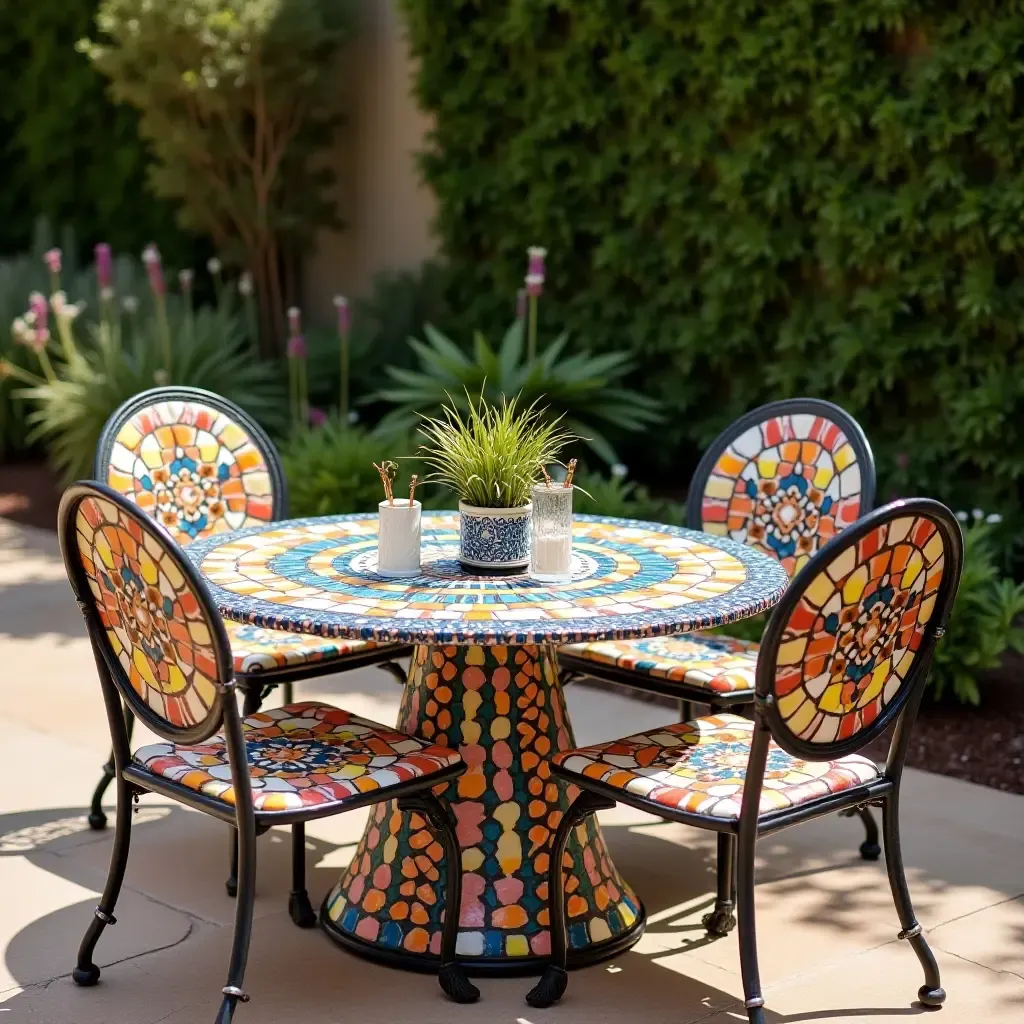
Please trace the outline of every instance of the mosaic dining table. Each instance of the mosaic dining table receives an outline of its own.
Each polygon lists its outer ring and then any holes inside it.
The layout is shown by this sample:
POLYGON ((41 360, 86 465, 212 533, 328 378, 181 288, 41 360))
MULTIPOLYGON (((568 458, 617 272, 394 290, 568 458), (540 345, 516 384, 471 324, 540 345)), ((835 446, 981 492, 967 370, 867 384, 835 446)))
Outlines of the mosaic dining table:
MULTIPOLYGON (((539 583, 526 576, 469 576, 459 566, 457 515, 423 515, 422 574, 399 580, 376 575, 377 516, 353 515, 279 522, 195 543, 186 550, 209 584, 222 614, 231 619, 299 633, 415 644, 399 715, 398 729, 458 749, 470 768, 445 794, 456 816, 464 876, 458 950, 471 966, 492 970, 537 968, 549 951, 548 850, 559 820, 575 795, 550 776, 549 757, 576 744, 556 669, 556 644, 677 634, 752 616, 776 603, 789 581, 780 563, 737 542, 675 527, 593 516, 575 517, 572 581, 559 584, 539 583)), ((371 815, 350 865, 322 905, 321 922, 332 938, 359 952, 408 967, 434 966, 440 943, 442 847, 419 816, 382 803, 371 815)), ((570 964, 581 965, 615 954, 638 940, 644 925, 644 908, 614 865, 594 818, 578 828, 567 849, 570 964)), ((608 737, 622 731, 609 720, 608 737)))

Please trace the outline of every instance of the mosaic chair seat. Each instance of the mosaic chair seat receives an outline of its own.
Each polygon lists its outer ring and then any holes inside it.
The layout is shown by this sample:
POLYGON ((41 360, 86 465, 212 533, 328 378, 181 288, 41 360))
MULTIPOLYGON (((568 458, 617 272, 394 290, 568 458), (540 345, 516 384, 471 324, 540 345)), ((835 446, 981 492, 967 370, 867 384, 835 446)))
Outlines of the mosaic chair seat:
MULTIPOLYGON (((132 501, 103 484, 79 483, 66 490, 57 519, 62 555, 92 643, 112 739, 117 797, 116 830, 108 877, 94 917, 82 941, 72 978, 81 986, 95 985, 101 972, 92 959, 97 942, 113 916, 127 865, 134 798, 145 792, 158 793, 230 824, 238 836, 239 866, 235 926, 229 967, 216 1022, 229 1024, 237 1004, 249 998, 242 988, 253 921, 257 836, 275 824, 292 825, 293 859, 292 905, 312 914, 305 885, 305 821, 389 800, 412 813, 411 826, 433 834, 444 855, 444 907, 458 908, 461 897, 460 857, 454 814, 431 790, 460 776, 466 767, 456 750, 411 737, 322 703, 300 703, 242 717, 237 706, 232 654, 225 628, 203 582, 173 538, 132 501), (161 740, 132 753, 123 707, 145 723, 161 740)), ((456 959, 458 913, 446 914, 436 954, 441 989, 458 1002, 472 1002, 479 996, 456 959)))
MULTIPOLYGON (((563 852, 570 832, 598 810, 624 803, 667 819, 711 830, 733 838, 738 880, 738 927, 745 1005, 750 1024, 765 1024, 755 933, 754 874, 756 840, 779 830, 845 808, 881 805, 887 873, 901 926, 899 938, 909 940, 926 975, 917 997, 924 1006, 937 1007, 945 1000, 937 965, 914 914, 902 861, 899 827, 900 786, 909 742, 937 642, 944 633, 961 575, 963 544, 959 526, 950 511, 934 500, 914 499, 892 503, 868 515, 823 546, 798 572, 767 626, 758 658, 752 721, 724 712, 553 756, 552 773, 581 792, 560 823, 550 854, 549 891, 563 892, 563 852), (886 762, 881 768, 859 753, 895 725, 886 762)), ((533 1007, 546 1007, 559 999, 566 988, 566 906, 561 900, 552 904, 552 962, 526 1000, 533 1007)))
MULTIPOLYGON (((792 577, 822 545, 858 520, 874 504, 875 474, 871 450, 860 426, 838 406, 815 399, 790 399, 759 407, 734 422, 710 445, 694 473, 687 504, 687 527, 745 543, 779 560, 792 577)), ((759 645, 754 642, 697 632, 689 635, 633 641, 602 641, 561 647, 557 655, 565 677, 586 675, 680 700, 682 721, 693 718, 693 703, 708 704, 713 713, 753 702, 759 645)), ((735 926, 728 878, 720 878, 718 903, 703 921, 709 932, 720 936, 735 926)), ((867 829, 860 856, 873 861, 881 855, 877 826, 868 808, 858 811, 867 829)), ((731 836, 719 837, 719 870, 722 875, 734 861, 731 836)))
MULTIPOLYGON (((181 544, 288 516, 288 494, 279 455, 267 435, 243 410, 220 396, 196 388, 160 387, 136 395, 113 413, 106 424, 96 452, 94 475, 159 522, 181 544)), ((285 705, 294 703, 293 681, 377 664, 405 683, 405 673, 394 659, 410 653, 409 646, 312 637, 230 622, 225 624, 233 656, 235 679, 244 696, 244 713, 253 713, 272 689, 282 685, 285 705)), ((114 775, 112 755, 92 798, 89 821, 94 830, 106 827, 102 798, 114 775)), ((237 887, 233 868, 225 885, 232 897, 237 887)), ((133 720, 128 716, 129 738, 133 720)))

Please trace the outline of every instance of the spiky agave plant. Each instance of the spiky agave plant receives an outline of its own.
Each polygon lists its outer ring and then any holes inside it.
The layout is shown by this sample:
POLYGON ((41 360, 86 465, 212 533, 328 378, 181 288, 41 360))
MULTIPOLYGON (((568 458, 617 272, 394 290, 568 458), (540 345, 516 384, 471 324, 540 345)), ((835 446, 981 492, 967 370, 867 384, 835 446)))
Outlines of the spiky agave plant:
POLYGON ((516 508, 530 503, 531 490, 541 473, 541 466, 559 462, 559 455, 565 446, 578 438, 560 425, 561 417, 550 419, 536 401, 524 409, 519 409, 517 397, 492 405, 481 394, 476 400, 467 394, 466 411, 459 412, 451 398, 438 417, 423 417, 419 430, 425 439, 419 450, 419 457, 433 471, 428 480, 447 486, 466 504, 484 508, 516 508))

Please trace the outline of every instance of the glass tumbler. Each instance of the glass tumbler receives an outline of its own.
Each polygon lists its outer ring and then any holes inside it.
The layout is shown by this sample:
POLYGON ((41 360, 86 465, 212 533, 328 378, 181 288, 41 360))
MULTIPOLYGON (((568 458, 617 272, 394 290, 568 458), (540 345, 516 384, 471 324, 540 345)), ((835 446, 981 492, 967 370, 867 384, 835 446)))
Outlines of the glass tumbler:
POLYGON ((574 488, 555 483, 535 485, 532 492, 533 515, 532 522, 530 577, 545 582, 566 582, 571 579, 572 563, 572 500, 574 488))

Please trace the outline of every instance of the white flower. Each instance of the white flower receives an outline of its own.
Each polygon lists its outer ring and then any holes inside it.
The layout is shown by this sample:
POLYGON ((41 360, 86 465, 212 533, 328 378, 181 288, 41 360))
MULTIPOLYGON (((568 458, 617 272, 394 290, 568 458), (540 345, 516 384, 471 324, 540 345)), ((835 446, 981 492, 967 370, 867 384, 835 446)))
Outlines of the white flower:
POLYGON ((292 306, 287 310, 287 314, 289 318, 297 317, 300 315, 300 311, 299 307, 292 306))
POLYGON ((335 307, 340 309, 348 306, 348 301, 346 297, 341 295, 335 295, 332 300, 335 307))
POLYGON ((31 333, 31 329, 27 321, 27 316, 17 317, 12 323, 12 334, 16 340, 21 341, 27 338, 31 333))
POLYGON ((973 508, 971 515, 975 521, 979 521, 984 520, 985 514, 982 510, 978 508, 973 508))
POLYGON ((350 410, 348 417, 348 422, 351 424, 356 424, 359 420, 359 415, 358 411, 354 410, 350 410))
POLYGON ((1001 514, 996 513, 992 513, 985 517, 985 522, 989 524, 997 524, 1002 522, 1002 518, 1001 514))
POLYGON ((530 258, 545 259, 548 251, 546 248, 537 246, 530 246, 527 251, 530 258))
POLYGON ((625 478, 628 473, 628 468, 625 464, 617 463, 611 467, 611 473, 613 477, 620 478, 625 478))
POLYGON ((130 314, 136 313, 139 304, 138 300, 135 296, 129 295, 123 298, 122 303, 124 310, 130 314))
POLYGON ((531 287, 543 286, 545 282, 545 276, 541 274, 529 274, 525 276, 524 280, 528 290, 531 287))
POLYGON ((159 386, 165 386, 168 382, 169 379, 167 371, 163 369, 159 369, 154 372, 153 377, 155 383, 159 386))
POLYGON ((36 320, 36 316, 35 312, 30 310, 25 313, 22 318, 23 322, 30 327, 34 327, 36 320))
POLYGON ((179 281, 183 290, 189 290, 192 284, 194 276, 193 270, 189 269, 183 269, 179 271, 179 281))
POLYGON ((64 291, 58 291, 52 295, 50 302, 51 307, 55 315, 60 316, 65 313, 67 305, 66 295, 64 291))
POLYGON ((218 257, 214 256, 208 260, 206 266, 210 274, 216 276, 222 271, 222 262, 218 257))
POLYGON ((114 298, 115 293, 113 287, 108 286, 101 289, 100 296, 101 301, 108 302, 114 298))
POLYGON ((241 274, 238 281, 238 290, 241 295, 248 296, 253 294, 253 280, 250 273, 247 271, 241 274))
POLYGON ((968 512, 964 510, 960 510, 955 513, 957 520, 961 522, 965 522, 968 520, 969 516, 968 512))
POLYGON ((155 264, 160 262, 159 250, 155 244, 151 243, 145 247, 142 253, 142 259, 145 264, 155 264))

